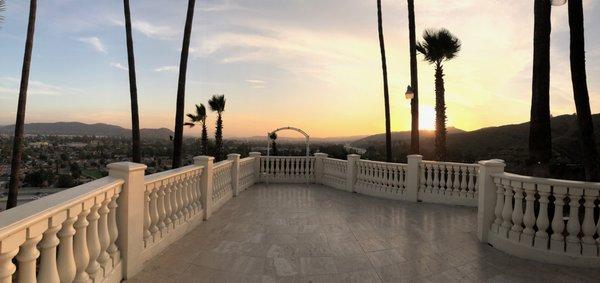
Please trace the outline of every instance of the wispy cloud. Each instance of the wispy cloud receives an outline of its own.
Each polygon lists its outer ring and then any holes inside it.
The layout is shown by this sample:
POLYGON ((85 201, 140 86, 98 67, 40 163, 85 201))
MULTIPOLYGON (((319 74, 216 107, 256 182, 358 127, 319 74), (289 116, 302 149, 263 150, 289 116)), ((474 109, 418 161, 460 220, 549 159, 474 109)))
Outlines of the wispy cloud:
MULTIPOLYGON (((149 38, 163 40, 172 40, 177 38, 180 32, 174 28, 170 26, 166 25, 158 25, 147 21, 141 20, 132 20, 132 29, 144 35, 149 38)), ((110 24, 122 27, 126 26, 123 21, 119 19, 113 18, 109 19, 110 24)))
POLYGON ((85 43, 89 45, 97 51, 103 53, 108 53, 104 45, 101 40, 97 37, 93 36, 94 37, 82 37, 78 38, 78 41, 85 43))
POLYGON ((162 66, 154 69, 155 72, 167 72, 174 73, 176 72, 178 67, 176 66, 162 66))
MULTIPOLYGON (((58 96, 76 94, 83 92, 80 89, 62 86, 50 84, 39 81, 33 80, 29 80, 28 95, 35 95, 58 96)), ((20 79, 13 77, 0 77, 0 94, 6 95, 10 95, 16 97, 19 92, 19 87, 20 79)))
POLYGON ((261 89, 266 87, 266 82, 262 80, 252 79, 247 79, 244 81, 250 84, 252 88, 257 88, 261 89))
POLYGON ((118 69, 126 71, 128 71, 128 67, 125 66, 120 63, 116 62, 110 62, 110 66, 115 68, 118 69))
POLYGON ((215 3, 206 5, 202 5, 201 10, 201 11, 208 12, 221 12, 239 9, 243 8, 239 5, 231 1, 227 1, 227 0, 220 3, 215 3))

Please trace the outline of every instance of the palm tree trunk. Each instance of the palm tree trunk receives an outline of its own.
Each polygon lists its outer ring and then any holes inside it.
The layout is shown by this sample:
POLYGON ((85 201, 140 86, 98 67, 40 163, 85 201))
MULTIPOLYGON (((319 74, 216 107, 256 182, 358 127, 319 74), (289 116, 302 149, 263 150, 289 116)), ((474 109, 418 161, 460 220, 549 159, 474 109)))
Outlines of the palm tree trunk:
POLYGON ((534 11, 535 16, 534 31, 534 46, 533 65, 532 88, 532 101, 530 119, 529 150, 530 161, 530 173, 535 176, 541 177, 545 177, 549 176, 549 163, 551 156, 551 131, 550 118, 549 95, 550 65, 551 4, 550 0, 535 0, 534 11))
POLYGON ((11 171, 7 204, 6 205, 6 210, 17 206, 17 199, 20 182, 21 163, 23 148, 24 124, 25 118, 27 94, 33 44, 35 27, 37 4, 37 0, 30 0, 30 6, 27 33, 20 86, 18 105, 13 144, 11 167, 11 171))
POLYGON ((419 145, 419 114, 418 79, 417 58, 416 41, 415 15, 414 8, 414 0, 407 0, 408 4, 409 30, 410 67, 411 77, 411 86, 413 90, 414 96, 411 102, 411 141, 410 154, 417 154, 420 152, 419 145))
POLYGON ((185 95, 186 79, 188 55, 193 22, 194 9, 195 5, 195 0, 189 0, 185 25, 183 43, 181 54, 178 85, 176 108, 175 124, 174 147, 172 164, 172 168, 178 168, 182 166, 183 136, 184 110, 185 106, 185 95))
POLYGON ((222 155, 221 157, 222 151, 222 130, 223 126, 222 117, 221 113, 218 113, 216 124, 215 139, 215 160, 217 161, 221 161, 222 155))
POLYGON ((132 156, 133 162, 140 163, 141 161, 141 155, 139 117, 137 94, 137 89, 135 65, 133 42, 129 0, 124 0, 124 10, 126 34, 127 48, 130 90, 131 110, 132 132, 132 156))
POLYGON ((202 122, 202 126, 201 143, 201 154, 203 155, 207 155, 208 138, 207 133, 206 123, 204 122, 202 122))
POLYGON ((577 113, 577 117, 581 141, 583 160, 585 170, 586 180, 596 182, 600 180, 600 169, 598 161, 598 156, 595 139, 587 85, 585 58, 584 23, 582 0, 570 0, 568 4, 570 32, 570 53, 571 73, 574 97, 577 113))
POLYGON ((445 93, 443 68, 440 61, 436 65, 435 81, 436 103, 436 121, 435 144, 435 156, 437 160, 442 161, 446 161, 446 141, 447 137, 446 122, 446 118, 445 93))
POLYGON ((386 161, 391 163, 392 159, 391 134, 390 113, 389 98, 389 94, 387 72, 387 66, 386 59, 384 38, 383 29, 383 24, 381 4, 381 0, 377 0, 378 24, 378 28, 380 48, 382 63, 383 78, 384 90, 384 94, 386 133, 386 161))

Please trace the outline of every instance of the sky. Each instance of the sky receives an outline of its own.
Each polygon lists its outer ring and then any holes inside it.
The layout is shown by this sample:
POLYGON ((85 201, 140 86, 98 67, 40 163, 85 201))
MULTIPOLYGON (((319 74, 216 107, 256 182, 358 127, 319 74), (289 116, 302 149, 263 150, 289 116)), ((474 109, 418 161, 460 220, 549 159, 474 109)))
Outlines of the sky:
MULTIPOLYGON (((195 103, 205 103, 214 94, 225 94, 227 102, 224 118, 224 133, 227 138, 260 135, 282 126, 297 126, 315 137, 332 137, 380 133, 384 131, 383 92, 375 0, 197 0, 187 74, 186 113, 193 111, 195 103)), ((108 123, 130 128, 130 103, 122 1, 54 0, 39 1, 26 118, 27 122, 79 121, 89 123, 108 123)), ((463 42, 459 56, 444 64, 448 125, 466 130, 528 121, 530 107, 533 22, 533 1, 514 0, 498 1, 464 0, 460 1, 420 0, 416 3, 417 41, 426 28, 447 28, 463 42)), ((145 0, 131 1, 141 126, 145 128, 173 128, 180 52, 187 0, 145 0)), ((384 28, 390 86, 391 122, 393 131, 410 130, 410 104, 403 96, 410 79, 406 0, 383 0, 384 28)), ((14 124, 27 21, 28 0, 9 0, 0 31, 0 125, 14 124)), ((553 115, 570 114, 575 112, 570 79, 567 5, 553 8, 552 16, 551 83, 551 111, 553 115)), ((600 112, 600 37, 594 36, 600 33, 600 3, 588 0, 584 2, 588 83, 593 113, 600 112)), ((434 68, 418 56, 421 128, 432 129, 434 120, 434 68)), ((208 122, 211 134, 216 114, 210 112, 208 122)), ((186 129, 186 135, 198 135, 199 128, 186 129)))

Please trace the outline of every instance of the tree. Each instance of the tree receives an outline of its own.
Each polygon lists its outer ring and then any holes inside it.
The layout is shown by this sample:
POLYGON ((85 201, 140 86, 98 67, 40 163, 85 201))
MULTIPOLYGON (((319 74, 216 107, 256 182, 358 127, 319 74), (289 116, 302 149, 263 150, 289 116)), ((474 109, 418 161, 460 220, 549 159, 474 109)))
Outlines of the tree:
POLYGON ((63 174, 59 175, 56 185, 59 188, 68 188, 72 187, 76 185, 76 183, 72 176, 68 174, 63 174))
POLYGON ((209 102, 209 106, 212 112, 217 112, 217 116, 215 136, 215 145, 214 156, 216 161, 220 161, 222 157, 223 143, 222 139, 223 129, 222 113, 224 112, 225 108, 226 100, 224 95, 213 95, 209 102))
MULTIPOLYGON (((0 0, 0 12, 4 12, 5 10, 5 0, 0 0)), ((4 20, 4 15, 3 17, 0 13, 0 25, 4 20)))
POLYGON ((407 0, 408 7, 409 27, 409 38, 410 60, 411 85, 414 95, 413 99, 411 101, 411 141, 410 154, 419 154, 419 115, 418 80, 417 58, 416 41, 415 15, 414 8, 414 0, 407 0))
POLYGON ((12 157, 11 162, 11 172, 8 197, 6 208, 9 209, 15 207, 17 203, 18 190, 20 185, 21 160, 23 151, 23 146, 24 126, 26 107, 27 93, 34 37, 35 26, 37 5, 37 0, 30 0, 30 4, 28 24, 21 78, 18 104, 13 143, 12 157))
POLYGON ((194 14, 195 0, 189 0, 188 5, 184 33, 180 62, 176 108, 175 125, 174 146, 172 162, 172 167, 177 168, 182 166, 183 140, 184 113, 185 103, 185 92, 186 82, 187 64, 189 52, 189 48, 194 14))
POLYGON ((532 99, 530 117, 529 148, 529 165, 531 174, 538 177, 549 177, 549 164, 551 156, 551 135, 549 95, 550 67, 550 44, 551 22, 551 0, 535 0, 534 7, 533 73, 532 78, 532 99))
POLYGON ((141 161, 141 156, 139 116, 137 96, 137 89, 135 65, 131 21, 129 0, 123 0, 124 4, 124 10, 126 35, 128 62, 131 108, 132 134, 132 158, 133 162, 140 163, 141 161))
POLYGON ((600 181, 600 169, 598 161, 598 152, 597 152, 588 92, 585 59, 584 19, 582 1, 580 0, 572 0, 568 2, 568 8, 570 31, 570 54, 571 74, 575 104, 576 104, 577 118, 581 140, 582 153, 585 171, 586 181, 591 181, 595 182, 600 181))
POLYGON ((377 0, 378 25, 378 29, 380 49, 382 64, 383 83, 384 91, 384 99, 385 117, 386 139, 386 161, 391 163, 392 159, 391 136, 390 112, 389 101, 389 93, 387 73, 387 68, 383 27, 382 11, 381 4, 381 0, 377 0))
POLYGON ((423 41, 417 44, 416 49, 424 55, 425 60, 431 64, 435 64, 435 69, 436 115, 436 127, 434 144, 435 146, 435 156, 437 160, 445 160, 447 151, 446 146, 447 137, 446 122, 446 114, 444 78, 443 66, 442 63, 450 60, 456 57, 460 51, 461 45, 461 41, 446 29, 435 30, 429 29, 424 32, 423 41))
POLYGON ((277 156, 278 155, 277 142, 276 144, 277 137, 277 133, 275 132, 273 132, 269 134, 269 138, 271 139, 271 146, 273 154, 273 156, 277 156))
POLYGON ((202 104, 197 104, 195 114, 190 113, 186 114, 189 120, 184 124, 192 129, 198 122, 202 126, 201 135, 201 146, 200 155, 207 155, 207 148, 208 142, 206 122, 207 115, 206 114, 206 107, 202 104))

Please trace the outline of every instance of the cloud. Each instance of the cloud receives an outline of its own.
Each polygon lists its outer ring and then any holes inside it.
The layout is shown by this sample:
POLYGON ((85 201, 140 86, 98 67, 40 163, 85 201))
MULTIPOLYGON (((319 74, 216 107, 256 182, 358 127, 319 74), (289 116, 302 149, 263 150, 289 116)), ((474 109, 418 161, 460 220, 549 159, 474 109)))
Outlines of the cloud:
POLYGON ((128 67, 125 66, 120 63, 116 62, 110 62, 110 66, 115 68, 118 69, 126 71, 128 71, 128 67))
MULTIPOLYGON (((50 84, 39 81, 34 80, 30 80, 28 86, 28 95, 34 95, 57 96, 68 95, 82 93, 82 90, 74 88, 50 84)), ((19 93, 19 89, 20 79, 13 77, 0 77, 0 94, 16 97, 19 93)))
POLYGON ((104 45, 101 40, 97 37, 93 36, 95 37, 84 37, 78 38, 78 41, 85 43, 91 46, 92 47, 97 51, 103 53, 108 53, 104 45))
POLYGON ((259 89, 267 88, 266 87, 266 82, 262 80, 251 79, 247 79, 244 81, 250 84, 252 88, 259 89))
POLYGON ((208 12, 221 12, 233 10, 242 9, 242 7, 237 4, 230 1, 223 1, 222 3, 203 5, 200 9, 201 11, 208 12))
MULTIPOLYGON (((132 20, 132 29, 144 35, 149 38, 163 40, 172 40, 177 39, 180 32, 170 26, 164 25, 158 25, 142 20, 132 20)), ((125 25, 123 21, 119 19, 115 18, 109 18, 109 23, 116 26, 124 27, 125 25)))
POLYGON ((162 66, 154 69, 155 72, 165 72, 174 73, 178 70, 178 66, 162 66))
POLYGON ((245 81, 251 84, 264 84, 265 82, 266 81, 252 79, 249 79, 245 80, 245 81))

